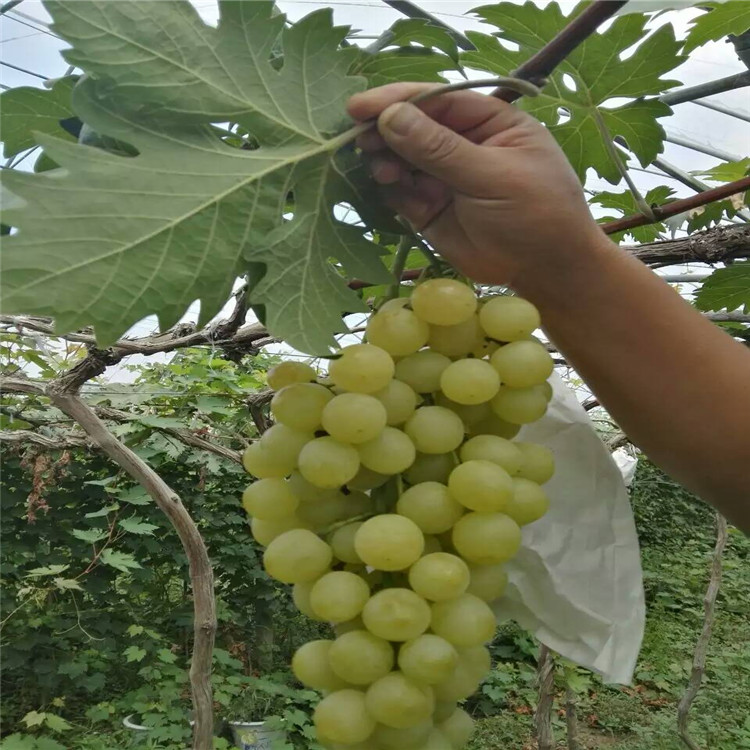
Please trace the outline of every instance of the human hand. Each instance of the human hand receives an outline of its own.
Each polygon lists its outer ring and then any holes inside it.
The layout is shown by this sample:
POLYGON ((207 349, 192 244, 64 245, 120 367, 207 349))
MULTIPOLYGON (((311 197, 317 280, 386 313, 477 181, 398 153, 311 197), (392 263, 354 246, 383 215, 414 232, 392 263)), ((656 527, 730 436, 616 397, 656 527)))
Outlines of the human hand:
POLYGON ((384 186, 386 203, 419 230, 454 267, 478 282, 508 284, 523 292, 526 279, 541 275, 555 276, 558 269, 582 262, 580 254, 606 240, 589 213, 578 178, 552 136, 537 120, 506 102, 468 90, 437 96, 415 105, 403 101, 435 86, 421 83, 395 83, 354 95, 347 104, 350 115, 359 122, 378 117, 377 129, 360 136, 357 144, 368 154, 374 179, 384 186))

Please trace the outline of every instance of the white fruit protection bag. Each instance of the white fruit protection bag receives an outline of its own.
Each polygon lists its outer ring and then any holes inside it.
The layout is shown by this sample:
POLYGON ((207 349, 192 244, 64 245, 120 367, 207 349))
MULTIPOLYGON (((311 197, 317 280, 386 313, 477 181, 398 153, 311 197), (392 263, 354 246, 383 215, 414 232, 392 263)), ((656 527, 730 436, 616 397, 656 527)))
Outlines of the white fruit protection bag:
POLYGON ((557 375, 552 377, 554 396, 544 419, 523 428, 517 439, 544 444, 554 452, 556 474, 545 486, 550 498, 550 511, 541 519, 523 528, 523 543, 519 554, 505 566, 509 575, 508 593, 494 606, 499 620, 513 619, 560 655, 601 675, 604 682, 630 684, 643 637, 645 609, 640 553, 633 515, 622 474, 576 398, 557 375))

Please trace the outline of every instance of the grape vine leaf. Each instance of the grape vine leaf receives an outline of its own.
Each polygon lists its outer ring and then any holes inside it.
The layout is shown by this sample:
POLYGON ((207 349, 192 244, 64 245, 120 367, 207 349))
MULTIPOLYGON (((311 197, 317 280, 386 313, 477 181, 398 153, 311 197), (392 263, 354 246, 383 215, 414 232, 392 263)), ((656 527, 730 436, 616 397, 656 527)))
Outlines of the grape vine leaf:
POLYGON ((347 30, 333 25, 330 9, 318 10, 288 28, 269 2, 221 1, 218 28, 207 26, 187 0, 114 2, 87 0, 74 3, 46 0, 54 31, 73 45, 63 56, 88 74, 73 91, 73 110, 93 131, 132 145, 139 155, 129 158, 39 134, 39 143, 63 169, 34 175, 12 171, 3 175, 5 187, 25 202, 4 220, 20 230, 3 244, 3 310, 54 316, 58 332, 93 324, 100 344, 107 344, 148 313, 157 313, 162 330, 176 323, 193 300, 201 300, 199 325, 214 317, 228 297, 234 279, 252 264, 264 264, 265 273, 253 291, 252 303, 265 306, 270 333, 307 352, 321 353, 335 346, 334 333, 345 329, 341 314, 367 309, 346 283, 345 276, 386 284, 390 276, 379 258, 381 250, 364 236, 368 227, 343 223, 334 208, 346 201, 368 218, 368 194, 363 169, 342 146, 350 141, 345 105, 349 96, 365 87, 364 78, 348 75, 357 50, 339 47, 347 30), (248 150, 224 144, 210 124, 232 122, 251 133, 259 147, 248 150), (279 44, 285 53, 281 66, 269 58, 279 44), (293 195, 293 217, 288 216, 288 197, 293 195))
POLYGON ((126 531, 132 533, 140 535, 148 535, 153 536, 154 531, 158 529, 158 526, 145 522, 138 516, 132 516, 132 517, 120 520, 117 524, 126 531))
POLYGON ((455 41, 446 30, 431 23, 427 19, 410 18, 397 20, 385 33, 388 40, 387 46, 410 46, 414 42, 426 48, 434 48, 440 50, 457 63, 458 59, 458 48, 455 41))
MULTIPOLYGON (((598 217, 598 222, 606 222, 639 212, 639 208, 631 191, 627 190, 619 193, 605 191, 599 192, 589 199, 589 203, 600 205, 604 208, 614 209, 621 213, 617 216, 598 217)), ((643 243, 652 242, 659 238, 665 227, 661 222, 627 230, 610 236, 614 241, 618 241, 627 235, 631 236, 635 241, 643 243)), ((669 201, 674 195, 674 191, 667 186, 657 186, 643 196, 647 204, 651 206, 661 205, 669 201)))
POLYGON ((698 308, 705 311, 715 311, 724 310, 733 311, 742 308, 744 313, 750 312, 750 261, 735 263, 728 267, 716 270, 705 280, 696 296, 695 303, 698 308))
MULTIPOLYGON (((521 100, 520 105, 544 123, 557 139, 582 180, 590 167, 614 185, 621 181, 620 174, 605 146, 604 138, 621 136, 644 167, 663 150, 664 131, 657 119, 671 113, 670 107, 655 99, 644 99, 681 83, 661 78, 683 62, 671 24, 664 25, 651 34, 644 28, 647 20, 642 14, 618 17, 609 28, 591 35, 556 68, 539 98, 521 100), (635 101, 614 105, 609 101, 616 98, 631 98, 635 101), (569 113, 569 121, 561 121, 560 110, 569 113), (574 90, 566 79, 566 74, 572 78, 574 90)), ((461 54, 464 65, 498 75, 507 75, 535 53, 570 21, 555 2, 541 9, 531 2, 520 5, 505 2, 472 11, 498 30, 489 35, 471 31, 466 34, 477 49, 461 54), (520 48, 512 51, 501 44, 500 39, 513 43, 520 48)), ((573 12, 578 14, 585 5, 580 3, 573 12)))
POLYGON ((687 53, 709 42, 718 40, 730 34, 739 35, 750 29, 750 4, 745 0, 731 0, 722 4, 712 3, 701 3, 702 6, 708 6, 711 10, 695 20, 685 43, 684 50, 687 53))
POLYGON ((128 572, 133 569, 142 567, 132 554, 109 549, 108 548, 103 550, 99 558, 101 562, 114 568, 122 572, 128 572))
POLYGON ((49 90, 31 87, 20 87, 4 91, 0 96, 0 128, 4 145, 4 158, 9 158, 36 145, 35 132, 55 135, 59 137, 72 139, 59 122, 72 117, 71 98, 72 89, 78 76, 67 76, 57 80, 49 90))
POLYGON ((695 174, 706 177, 716 182, 731 182, 739 180, 750 173, 750 156, 738 161, 730 162, 723 162, 705 171, 693 173, 695 174))
POLYGON ((366 77, 371 87, 379 86, 398 81, 446 82, 446 78, 440 74, 444 71, 456 69, 457 65, 448 56, 436 53, 424 48, 412 47, 405 47, 398 50, 387 50, 374 55, 362 55, 362 59, 351 71, 357 74, 366 77))

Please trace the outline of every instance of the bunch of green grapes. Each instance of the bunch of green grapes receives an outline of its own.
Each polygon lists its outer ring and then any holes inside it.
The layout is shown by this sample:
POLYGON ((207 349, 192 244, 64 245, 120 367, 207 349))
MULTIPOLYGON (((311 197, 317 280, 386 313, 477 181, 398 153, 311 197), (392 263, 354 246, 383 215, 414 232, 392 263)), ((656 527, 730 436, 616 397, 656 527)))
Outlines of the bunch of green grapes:
POLYGON ((491 668, 487 646, 497 626, 491 603, 502 597, 508 580, 503 566, 521 546, 521 527, 542 517, 549 505, 542 485, 553 475, 553 457, 544 446, 513 440, 522 425, 538 420, 547 409, 553 363, 546 349, 531 336, 540 323, 536 307, 519 297, 494 297, 480 305, 470 287, 455 280, 434 278, 417 286, 410 299, 389 300, 368 320, 365 343, 346 347, 330 364, 328 378, 316 383, 316 372, 304 363, 284 362, 269 372, 268 383, 275 391, 270 408, 276 423, 244 453, 244 468, 257 478, 242 496, 254 538, 265 547, 264 562, 268 574, 293 587, 293 599, 302 614, 333 624, 334 638, 306 642, 294 655, 292 669, 301 683, 324 694, 313 716, 321 744, 332 750, 457 750, 466 746, 472 731, 472 719, 458 705, 473 693, 491 668))

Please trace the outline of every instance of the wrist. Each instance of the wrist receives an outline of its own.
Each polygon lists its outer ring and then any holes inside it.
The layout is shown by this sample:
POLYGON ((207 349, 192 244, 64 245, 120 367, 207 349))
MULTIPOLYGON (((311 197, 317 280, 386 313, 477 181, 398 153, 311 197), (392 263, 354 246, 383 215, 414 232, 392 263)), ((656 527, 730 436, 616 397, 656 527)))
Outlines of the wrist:
POLYGON ((585 300, 593 290, 592 285, 601 285, 602 281, 617 273, 617 267, 623 258, 619 248, 594 224, 592 230, 569 241, 561 243, 554 253, 548 254, 543 263, 520 269, 510 282, 510 286, 521 296, 533 303, 541 310, 558 311, 569 305, 577 306, 585 300))

